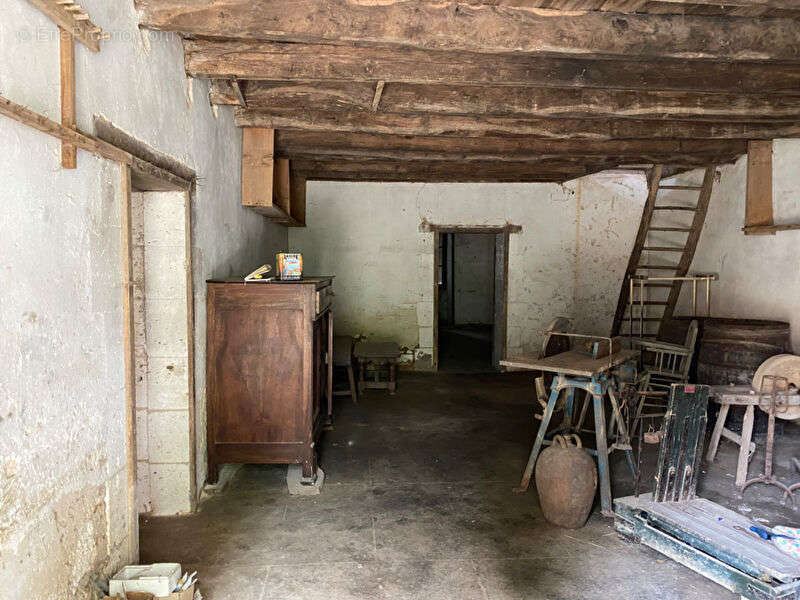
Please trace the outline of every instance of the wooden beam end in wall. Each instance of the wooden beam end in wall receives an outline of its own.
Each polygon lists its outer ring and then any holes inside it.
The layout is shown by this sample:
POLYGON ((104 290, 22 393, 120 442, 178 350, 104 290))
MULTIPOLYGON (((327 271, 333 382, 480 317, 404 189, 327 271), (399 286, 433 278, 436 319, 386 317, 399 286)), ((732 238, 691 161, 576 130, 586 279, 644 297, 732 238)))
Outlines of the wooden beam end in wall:
POLYGON ((745 226, 744 230, 746 235, 774 235, 775 231, 768 228, 774 225, 772 186, 772 161, 773 145, 771 140, 755 140, 748 142, 748 153, 747 186, 745 212, 745 226))

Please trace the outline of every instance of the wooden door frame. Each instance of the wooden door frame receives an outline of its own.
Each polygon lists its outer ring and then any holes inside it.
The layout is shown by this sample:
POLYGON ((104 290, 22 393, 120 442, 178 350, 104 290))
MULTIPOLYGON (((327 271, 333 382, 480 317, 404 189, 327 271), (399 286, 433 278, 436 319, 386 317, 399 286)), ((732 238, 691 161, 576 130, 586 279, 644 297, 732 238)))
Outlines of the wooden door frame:
MULTIPOLYGON (((500 359, 505 358, 507 347, 508 313, 508 271, 510 234, 522 232, 521 226, 509 224, 501 226, 471 225, 436 225, 423 220, 420 226, 420 231, 425 233, 430 232, 434 233, 433 242, 434 261, 433 276, 433 335, 432 370, 437 373, 439 369, 439 342, 438 338, 439 320, 438 309, 439 299, 438 273, 440 265, 439 249, 440 235, 448 233, 469 233, 503 235, 504 242, 502 279, 503 283, 502 300, 502 315, 499 324, 495 320, 494 327, 501 327, 502 348, 500 354, 500 359)), ((497 264, 495 259, 495 285, 497 281, 497 264)), ((494 314, 497 319, 497 306, 495 305, 494 314)))
POLYGON ((121 230, 123 290, 123 329, 125 373, 126 421, 126 450, 129 529, 131 533, 130 552, 133 562, 139 562, 138 515, 136 500, 137 474, 135 348, 134 333, 133 274, 132 205, 131 196, 133 192, 182 192, 185 196, 185 270, 187 297, 187 359, 190 479, 190 511, 195 512, 197 499, 196 431, 195 398, 195 351, 194 286, 192 268, 192 209, 194 185, 176 185, 171 181, 152 176, 152 172, 123 164, 119 166, 121 171, 121 230))

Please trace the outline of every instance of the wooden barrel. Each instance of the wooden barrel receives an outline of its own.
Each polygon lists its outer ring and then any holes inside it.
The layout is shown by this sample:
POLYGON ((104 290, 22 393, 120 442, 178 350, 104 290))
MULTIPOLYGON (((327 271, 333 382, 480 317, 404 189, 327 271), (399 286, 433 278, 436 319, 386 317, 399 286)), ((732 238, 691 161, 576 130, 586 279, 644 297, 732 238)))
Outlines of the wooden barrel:
MULTIPOLYGON (((710 385, 750 385, 757 369, 766 359, 778 354, 791 353, 790 325, 786 322, 768 320, 697 317, 699 327, 697 344, 690 375, 690 381, 710 385)), ((677 317, 672 320, 666 331, 670 342, 682 343, 692 317, 677 317)), ((729 413, 727 424, 729 429, 740 432, 743 410, 735 409, 729 413)), ((766 430, 766 419, 757 414, 754 431, 757 435, 766 430)))
MULTIPOLYGON (((718 385, 732 384, 749 385, 756 370, 764 360, 774 355, 791 352, 790 324, 786 322, 768 320, 697 317, 699 328, 697 345, 691 373, 691 380, 701 384, 718 385)), ((673 319, 668 328, 667 335, 670 341, 681 343, 692 317, 678 317, 673 319)))

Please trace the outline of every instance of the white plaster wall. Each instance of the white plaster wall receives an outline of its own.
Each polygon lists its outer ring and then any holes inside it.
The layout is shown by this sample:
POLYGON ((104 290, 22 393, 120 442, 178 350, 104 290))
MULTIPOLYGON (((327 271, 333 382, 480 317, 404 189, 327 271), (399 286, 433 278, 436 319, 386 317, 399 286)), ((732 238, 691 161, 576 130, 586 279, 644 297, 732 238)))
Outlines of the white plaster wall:
POLYGON ((575 258, 573 267, 574 281, 574 292, 573 331, 593 335, 609 335, 622 281, 641 219, 643 207, 647 197, 647 180, 642 172, 610 171, 582 178, 568 184, 569 188, 574 191, 577 208, 577 220, 574 225, 575 258))
MULTIPOLYGON (((108 573, 130 559, 127 514, 122 296, 120 241, 120 177, 118 165, 79 151, 77 171, 61 170, 59 141, 0 116, 0 179, 4 205, 0 222, 0 392, 0 578, 4 600, 86 597, 91 573, 108 573)), ((200 178, 193 202, 193 260, 196 303, 196 375, 199 482, 205 478, 204 393, 205 285, 207 277, 240 273, 267 260, 287 243, 285 231, 239 206, 240 138, 226 109, 215 118, 206 100, 207 83, 184 79, 182 47, 176 37, 159 33, 140 35, 132 1, 81 1, 94 21, 113 36, 98 55, 76 46, 78 127, 91 132, 93 115, 101 115, 132 135, 194 168, 200 178)), ((5 97, 55 119, 59 119, 58 44, 55 27, 25 0, 7 0, 0 23, 0 91, 5 97)))
MULTIPOLYGON (((800 248, 800 231, 780 232, 773 236, 745 236, 741 230, 743 226, 746 194, 746 157, 741 157, 735 165, 722 166, 711 199, 707 219, 692 266, 692 271, 719 274, 719 281, 712 284, 712 315, 723 317, 776 319, 790 322, 792 330, 792 342, 795 351, 800 351, 800 270, 798 263, 800 248)), ((800 223, 800 140, 796 139, 774 140, 773 151, 773 197, 775 222, 781 224, 800 223)), ((681 314, 691 314, 691 295, 688 286, 684 286, 680 308, 681 314)), ((694 172, 674 181, 700 180, 701 174, 694 172)))
POLYGON ((304 253, 308 273, 336 274, 335 323, 338 333, 368 336, 374 340, 391 339, 415 350, 422 366, 433 350, 433 234, 418 231, 422 218, 434 224, 503 225, 508 222, 522 226, 522 232, 510 236, 507 354, 539 351, 543 330, 554 316, 564 315, 574 319, 577 329, 607 333, 646 195, 644 179, 640 174, 616 173, 584 178, 565 186, 553 184, 436 184, 309 182, 307 198, 307 228, 290 230, 290 246, 304 253))
POLYGON ((494 320, 494 278, 495 238, 494 234, 455 234, 454 239, 454 324, 492 324, 494 320))

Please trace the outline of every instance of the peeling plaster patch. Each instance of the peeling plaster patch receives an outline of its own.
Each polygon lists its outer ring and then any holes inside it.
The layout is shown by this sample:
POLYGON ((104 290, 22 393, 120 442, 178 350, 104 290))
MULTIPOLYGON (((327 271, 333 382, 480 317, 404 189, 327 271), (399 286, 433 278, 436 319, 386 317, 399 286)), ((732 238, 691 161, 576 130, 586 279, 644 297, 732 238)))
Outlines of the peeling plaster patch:
POLYGON ((186 90, 187 104, 190 108, 194 103, 194 82, 195 82, 194 78, 187 77, 186 84, 186 90))

